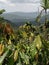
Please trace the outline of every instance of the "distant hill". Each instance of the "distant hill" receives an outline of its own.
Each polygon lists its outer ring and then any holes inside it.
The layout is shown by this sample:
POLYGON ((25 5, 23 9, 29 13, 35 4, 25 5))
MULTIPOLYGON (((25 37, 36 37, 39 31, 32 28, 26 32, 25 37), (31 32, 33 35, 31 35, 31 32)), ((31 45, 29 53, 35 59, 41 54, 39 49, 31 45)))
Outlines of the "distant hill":
MULTIPOLYGON (((38 14, 37 12, 30 13, 18 12, 13 12, 9 13, 4 13, 3 16, 7 19, 11 20, 12 19, 28 19, 26 20, 36 18, 38 14)), ((13 21, 12 20, 12 22, 13 22, 13 21)), ((15 21, 14 20, 14 22, 15 22, 15 21)))
MULTIPOLYGON (((12 23, 17 26, 21 25, 28 21, 32 22, 35 26, 37 23, 35 22, 36 18, 37 17, 39 13, 37 12, 35 12, 31 13, 33 12, 29 13, 19 12, 11 12, 9 13, 5 13, 2 15, 5 19, 10 21, 12 23)), ((41 22, 43 23, 45 19, 45 18, 44 14, 41 18, 41 22)), ((47 16, 48 20, 49 18, 49 13, 47 16)))
POLYGON ((33 12, 32 14, 32 12, 30 13, 18 12, 13 12, 11 13, 4 13, 2 16, 6 19, 16 24, 16 25, 20 25, 23 24, 28 21, 33 22, 34 25, 36 23, 34 22, 36 17, 37 17, 38 13, 37 12, 33 12))

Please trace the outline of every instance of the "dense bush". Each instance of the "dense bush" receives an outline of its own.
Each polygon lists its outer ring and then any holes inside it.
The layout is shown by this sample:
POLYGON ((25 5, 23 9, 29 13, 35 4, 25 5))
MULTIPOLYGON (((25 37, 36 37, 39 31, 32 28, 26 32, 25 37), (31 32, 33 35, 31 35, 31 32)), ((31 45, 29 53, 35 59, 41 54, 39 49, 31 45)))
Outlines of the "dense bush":
MULTIPOLYGON (((0 23, 0 65, 49 65, 49 40, 47 39, 47 35, 49 31, 49 30, 48 26, 46 29, 44 26, 44 25, 39 27, 35 26, 31 25, 33 24, 27 23, 25 25, 21 26, 16 30, 13 30, 11 26, 9 25, 11 24, 6 24, 0 23), (46 32, 47 29, 48 32, 46 32)), ((49 35, 48 36, 49 38, 49 35)))

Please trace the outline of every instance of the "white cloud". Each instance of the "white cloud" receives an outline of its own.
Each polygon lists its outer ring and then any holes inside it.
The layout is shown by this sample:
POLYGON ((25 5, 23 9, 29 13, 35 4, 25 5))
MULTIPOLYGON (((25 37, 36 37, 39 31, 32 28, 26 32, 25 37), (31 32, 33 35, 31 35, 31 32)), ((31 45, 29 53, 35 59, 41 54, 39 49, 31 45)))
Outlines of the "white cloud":
POLYGON ((8 6, 15 6, 15 4, 10 2, 9 0, 0 0, 0 2, 1 2, 7 5, 8 6))
POLYGON ((14 3, 36 3, 40 2, 40 0, 8 0, 14 3))
POLYGON ((8 5, 12 7, 16 6, 16 4, 12 3, 11 3, 8 5))
POLYGON ((15 3, 17 4, 12 4, 8 5, 11 7, 8 8, 11 8, 11 11, 16 11, 25 12, 34 12, 38 11, 38 6, 40 9, 40 4, 38 2, 38 4, 26 3, 15 3), (13 9, 14 10, 12 10, 12 9, 13 9))
MULTIPOLYGON (((39 0, 24 0, 25 2, 27 1, 27 3, 24 3, 24 2, 23 3, 18 3, 17 1, 20 1, 20 0, 0 0, 0 3, 1 3, 0 5, 0 8, 3 8, 8 11, 7 12, 21 11, 20 12, 35 12, 38 11, 38 7, 40 9, 40 3, 39 3, 39 0), (28 2, 37 2, 37 3, 28 3, 28 2), (16 2, 15 4, 14 2, 16 2), (14 1, 14 2, 11 1, 14 1), (4 3, 4 4, 1 4, 4 3), (1 3, 1 2, 3 2, 1 3)), ((22 1, 22 0, 21 0, 22 1)))
POLYGON ((7 0, 0 0, 0 2, 7 3, 7 0))

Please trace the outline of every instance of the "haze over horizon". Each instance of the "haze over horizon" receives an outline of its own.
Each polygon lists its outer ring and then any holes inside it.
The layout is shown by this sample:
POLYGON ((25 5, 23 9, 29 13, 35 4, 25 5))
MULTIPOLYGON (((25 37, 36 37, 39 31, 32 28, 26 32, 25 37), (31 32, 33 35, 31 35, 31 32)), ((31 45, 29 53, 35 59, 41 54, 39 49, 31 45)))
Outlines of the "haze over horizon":
POLYGON ((38 12, 38 9, 40 11, 42 9, 40 5, 41 5, 40 2, 40 0, 0 0, 0 9, 5 9, 7 13, 8 12, 38 12))

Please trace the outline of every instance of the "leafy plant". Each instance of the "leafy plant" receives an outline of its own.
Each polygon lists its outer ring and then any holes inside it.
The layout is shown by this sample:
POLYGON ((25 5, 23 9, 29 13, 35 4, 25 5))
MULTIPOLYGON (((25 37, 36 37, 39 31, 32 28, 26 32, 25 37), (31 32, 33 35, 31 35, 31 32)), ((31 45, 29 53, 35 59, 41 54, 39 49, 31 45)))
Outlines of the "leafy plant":
POLYGON ((17 32, 13 31, 13 30, 9 24, 5 24, 4 26, 2 23, 2 26, 4 27, 0 28, 0 31, 2 28, 2 32, 0 32, 1 33, 0 38, 1 39, 0 42, 0 65, 48 65, 49 63, 49 43, 48 39, 46 39, 48 40, 44 39, 44 35, 45 35, 47 34, 43 34, 44 32, 43 30, 41 35, 41 33, 40 29, 42 28, 39 27, 37 31, 37 27, 27 23, 24 25, 19 27, 16 31, 17 32), (34 33, 36 32, 40 32, 40 33, 36 34, 38 33, 34 33))

